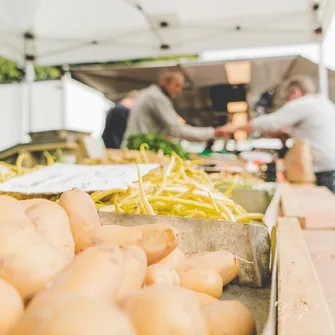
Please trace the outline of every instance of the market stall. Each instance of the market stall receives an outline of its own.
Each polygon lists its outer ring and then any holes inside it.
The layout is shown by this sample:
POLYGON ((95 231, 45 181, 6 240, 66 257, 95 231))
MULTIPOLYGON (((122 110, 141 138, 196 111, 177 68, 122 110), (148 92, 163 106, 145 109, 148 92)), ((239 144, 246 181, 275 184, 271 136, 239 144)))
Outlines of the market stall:
MULTIPOLYGON (((97 207, 99 215, 97 219, 102 227, 94 238, 94 244, 119 243, 127 245, 133 243, 145 249, 150 264, 157 263, 166 242, 171 250, 176 247, 174 240, 153 232, 148 235, 148 240, 132 240, 131 229, 142 227, 163 227, 178 230, 178 248, 191 258, 200 253, 208 253, 208 257, 217 257, 215 252, 223 252, 224 260, 216 260, 218 266, 234 267, 234 262, 238 262, 238 270, 234 269, 229 279, 224 275, 225 284, 222 299, 238 301, 247 307, 255 319, 251 322, 249 316, 245 316, 250 329, 245 329, 242 334, 252 334, 255 326, 259 334, 276 334, 277 268, 276 245, 276 227, 280 209, 279 204, 282 197, 284 216, 302 218, 299 209, 304 213, 308 213, 301 206, 293 213, 288 206, 292 201, 284 184, 277 192, 273 191, 236 189, 235 193, 231 190, 220 192, 211 179, 203 170, 175 155, 167 156, 158 164, 139 164, 140 170, 136 171, 136 165, 125 164, 129 156, 125 155, 126 160, 117 165, 80 165, 56 164, 33 171, 9 180, 0 185, 0 193, 5 194, 21 199, 20 204, 38 204, 41 200, 41 209, 36 208, 38 214, 44 205, 50 207, 61 205, 67 212, 71 223, 71 209, 78 211, 74 218, 85 208, 97 207), (80 191, 70 191, 74 188, 81 189, 80 209, 75 210, 75 203, 69 207, 63 204, 63 198, 80 191), (228 262, 229 257, 235 257, 233 263, 228 262), (120 234, 114 235, 118 229, 120 234)), ((279 246, 285 241, 279 254, 279 308, 287 303, 292 295, 283 283, 287 268, 291 266, 288 233, 284 232, 278 236, 279 246)), ((314 313, 328 313, 327 305, 318 303, 324 299, 320 283, 313 297, 318 305, 300 316, 306 319, 313 310, 313 327, 319 329, 317 325, 322 322, 322 327, 331 334, 332 320, 325 315, 321 318, 316 317, 314 313)), ((289 312, 280 309, 278 334, 285 334, 286 330, 301 327, 288 316, 289 312)), ((73 226, 72 233, 75 238, 75 247, 81 250, 85 248, 82 243, 90 244, 89 231, 85 232, 77 231, 73 226), (79 240, 77 234, 84 234, 79 240)), ((150 155, 143 146, 137 155, 141 160, 136 163, 148 163, 150 155)), ((181 284, 184 287, 202 293, 201 299, 210 299, 206 294, 211 291, 181 284)), ((182 281, 184 272, 180 268, 182 260, 178 259, 173 263, 182 281)), ((314 271, 312 263, 307 261, 300 275, 314 271)), ((280 221, 279 230, 287 225, 293 229, 294 225, 280 221)), ((294 290, 295 281, 291 277, 289 287, 294 290)), ((304 312, 299 309, 291 312, 299 315, 304 312)), ((304 292, 308 303, 311 298, 308 292, 304 292)), ((1 196, 0 204, 10 200, 1 196)), ((298 244, 296 252, 298 258, 301 251, 298 244)), ((294 267, 290 271, 295 272, 299 270, 294 267)), ((83 281, 84 289, 88 284, 83 281)), ((231 327, 238 327, 233 322, 231 327)))
MULTIPOLYGON (((334 334, 334 323, 321 286, 308 253, 300 225, 316 224, 314 211, 309 212, 303 208, 304 201, 292 210, 292 188, 265 183, 261 176, 250 175, 246 157, 231 157, 244 186, 240 187, 235 171, 227 169, 218 179, 226 185, 220 189, 215 176, 205 171, 208 166, 202 157, 192 155, 175 144, 161 139, 133 141, 133 147, 119 151, 107 151, 99 141, 80 135, 72 149, 80 150, 79 164, 56 162, 55 153, 46 155, 47 161, 31 167, 24 167, 21 148, 8 154, 13 161, 1 163, 0 204, 0 284, 0 331, 7 335, 56 334, 177 335, 262 334, 334 334)), ((61 64, 198 52, 213 48, 319 42, 329 22, 335 1, 312 3, 306 1, 270 3, 264 0, 257 3, 237 1, 169 1, 164 6, 152 1, 27 1, 11 1, 0 1, 1 14, 12 19, 0 21, 0 40, 5 56, 30 64, 61 64)), ((40 154, 48 147, 37 147, 28 149, 40 154)), ((219 165, 228 166, 226 155, 219 165)), ((325 216, 330 209, 324 200, 325 216)), ((324 198, 334 201, 329 194, 324 198)))

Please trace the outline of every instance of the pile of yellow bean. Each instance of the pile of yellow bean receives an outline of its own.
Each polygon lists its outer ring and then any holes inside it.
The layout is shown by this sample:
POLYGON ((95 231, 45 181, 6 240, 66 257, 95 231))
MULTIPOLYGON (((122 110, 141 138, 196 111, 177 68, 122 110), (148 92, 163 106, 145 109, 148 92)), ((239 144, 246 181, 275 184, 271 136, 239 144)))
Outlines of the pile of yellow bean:
MULTIPOLYGON (((18 176, 21 176, 25 174, 30 173, 42 167, 44 167, 44 165, 37 165, 32 168, 27 168, 23 166, 23 164, 24 160, 28 157, 28 153, 21 153, 17 158, 15 164, 11 164, 1 161, 0 160, 0 165, 4 168, 0 168, 0 183, 4 182, 18 176)), ((51 155, 46 151, 43 153, 46 159, 47 163, 47 165, 51 165, 55 163, 55 157, 51 155)))
POLYGON ((103 208, 109 206, 103 210, 121 213, 176 216, 190 218, 199 218, 215 220, 223 220, 235 222, 256 223, 262 224, 263 214, 257 213, 248 213, 240 206, 227 196, 216 189, 212 181, 207 174, 203 171, 194 167, 190 162, 182 160, 180 157, 174 154, 171 158, 169 164, 165 166, 152 171, 142 179, 138 168, 139 179, 137 183, 129 187, 126 191, 116 190, 92 192, 91 196, 96 204, 97 208, 103 208))
POLYGON ((84 159, 83 163, 91 165, 110 164, 136 164, 153 163, 163 165, 168 163, 171 157, 164 155, 162 150, 155 152, 147 151, 148 146, 144 143, 139 150, 129 150, 128 148, 124 148, 119 150, 113 150, 107 149, 106 154, 104 157, 96 159, 84 159))

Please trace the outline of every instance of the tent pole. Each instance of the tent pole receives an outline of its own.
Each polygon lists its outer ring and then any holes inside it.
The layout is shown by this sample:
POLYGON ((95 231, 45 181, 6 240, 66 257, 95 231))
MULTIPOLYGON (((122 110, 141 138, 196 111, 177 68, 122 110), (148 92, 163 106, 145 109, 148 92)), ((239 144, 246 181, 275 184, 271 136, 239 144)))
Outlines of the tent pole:
POLYGON ((34 35, 30 32, 26 32, 24 35, 24 45, 25 57, 24 61, 25 61, 24 65, 25 69, 25 77, 24 79, 26 87, 27 97, 27 102, 28 124, 28 132, 32 131, 33 127, 33 84, 35 77, 35 71, 34 67, 35 61, 35 40, 34 35))
POLYGON ((327 99, 329 96, 328 77, 328 70, 325 65, 324 60, 324 44, 321 40, 319 43, 319 67, 318 65, 319 73, 319 88, 320 94, 324 95, 327 99))
POLYGON ((32 131, 33 127, 33 85, 35 73, 34 68, 34 63, 30 61, 26 61, 25 64, 25 80, 27 96, 27 103, 28 123, 28 132, 32 131))
POLYGON ((62 76, 60 82, 61 80, 61 129, 66 129, 67 127, 67 88, 68 84, 71 79, 71 75, 70 68, 68 65, 63 65, 63 70, 64 72, 62 76))

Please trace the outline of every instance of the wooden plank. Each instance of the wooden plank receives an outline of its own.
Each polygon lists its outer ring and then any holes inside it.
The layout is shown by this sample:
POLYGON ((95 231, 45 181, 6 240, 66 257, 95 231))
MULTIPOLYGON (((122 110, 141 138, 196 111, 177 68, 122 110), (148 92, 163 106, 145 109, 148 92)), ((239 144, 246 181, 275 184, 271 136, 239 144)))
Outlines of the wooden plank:
POLYGON ((278 223, 278 328, 278 335, 304 334, 305 335, 331 335, 335 334, 335 327, 318 277, 314 267, 298 220, 294 218, 279 218, 278 223))
POLYGON ((324 187, 319 187, 310 184, 298 185, 291 185, 286 183, 280 184, 281 200, 281 204, 283 212, 283 216, 288 217, 294 217, 298 218, 303 229, 319 229, 323 230, 328 229, 335 229, 335 195, 326 188, 324 187))
POLYGON ((270 302, 269 310, 268 315, 267 321, 263 330, 262 335, 273 335, 277 334, 277 302, 278 290, 277 286, 278 268, 278 249, 276 245, 273 264, 274 264, 272 271, 271 283, 270 302))
POLYGON ((335 251, 335 231, 328 231, 304 230, 304 236, 320 281, 330 310, 335 321, 335 251))
POLYGON ((17 149, 18 153, 27 152, 41 151, 48 150, 55 150, 59 148, 60 149, 74 150, 78 148, 78 144, 75 142, 56 142, 54 143, 46 143, 30 144, 21 146, 19 145, 17 149))

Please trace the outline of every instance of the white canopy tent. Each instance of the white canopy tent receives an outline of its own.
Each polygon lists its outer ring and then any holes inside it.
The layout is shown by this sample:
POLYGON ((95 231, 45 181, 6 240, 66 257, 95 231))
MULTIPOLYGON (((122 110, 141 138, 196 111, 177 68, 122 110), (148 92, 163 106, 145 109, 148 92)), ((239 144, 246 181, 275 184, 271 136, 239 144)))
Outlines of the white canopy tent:
POLYGON ((23 62, 26 55, 34 57, 38 64, 58 64, 92 62, 149 57, 177 54, 197 53, 209 50, 230 49, 263 46, 300 44, 316 42, 328 26, 335 6, 335 0, 283 0, 279 1, 259 0, 171 0, 167 1, 145 0, 0 0, 0 53, 8 58, 23 62))
MULTIPOLYGON (((210 50, 260 47, 321 42, 332 16, 335 6, 335 0, 282 0, 278 1, 256 0, 106 0, 0 0, 0 55, 26 64, 27 83, 33 79, 32 66, 33 62, 43 65, 55 65, 96 62, 193 53, 199 53, 210 50)), ((322 86, 326 94, 326 73, 320 56, 320 73, 322 86)), ((28 112, 32 102, 28 102, 28 112)))

